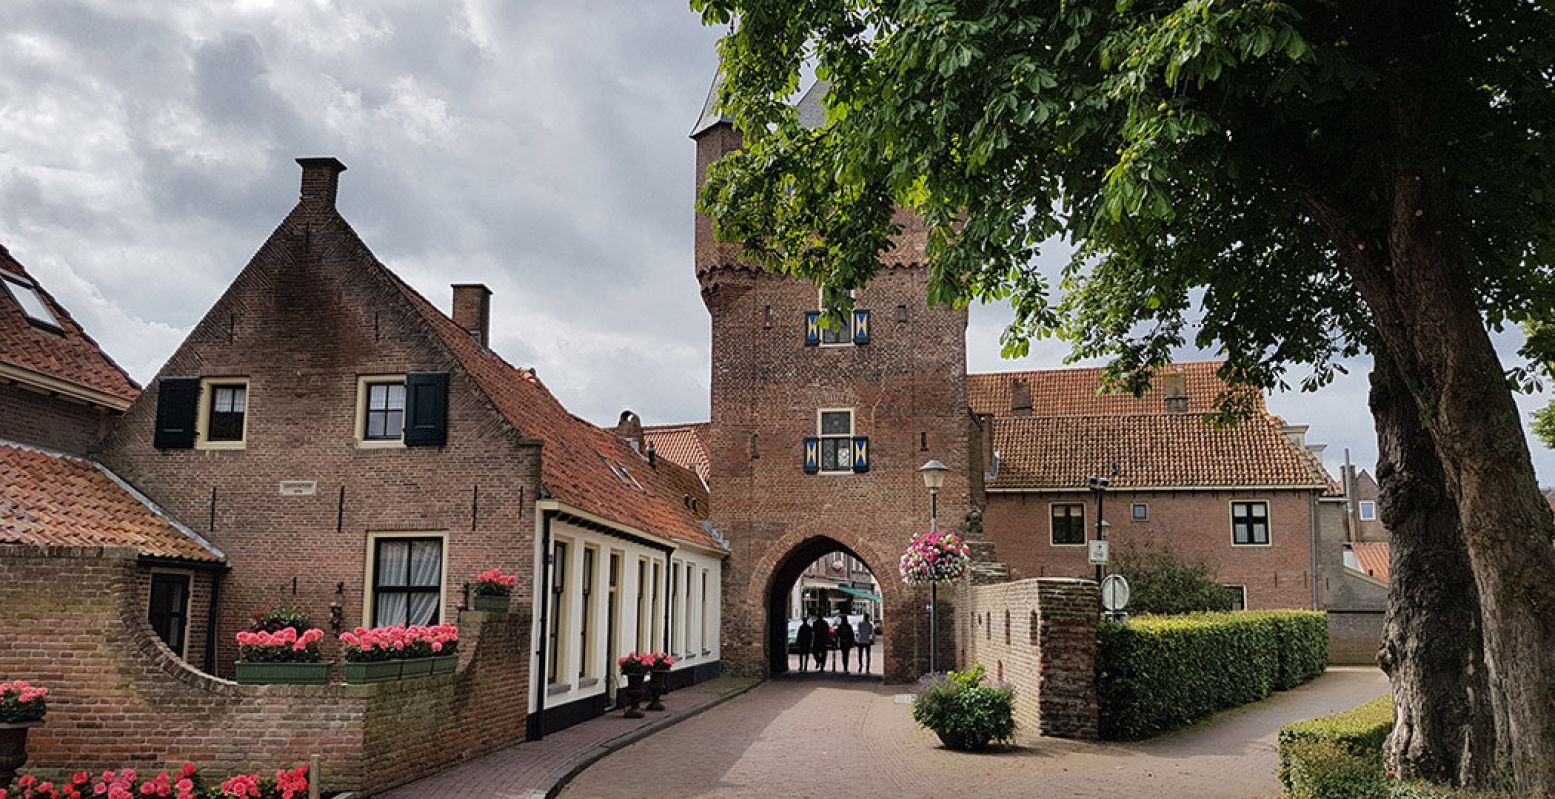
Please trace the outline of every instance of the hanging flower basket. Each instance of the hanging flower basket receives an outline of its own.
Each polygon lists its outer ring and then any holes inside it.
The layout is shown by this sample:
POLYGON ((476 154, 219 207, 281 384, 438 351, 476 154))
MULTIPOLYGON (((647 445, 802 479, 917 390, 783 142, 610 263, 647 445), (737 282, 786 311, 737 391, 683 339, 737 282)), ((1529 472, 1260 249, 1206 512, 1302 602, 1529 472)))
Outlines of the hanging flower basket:
POLYGON ((970 550, 955 531, 946 530, 921 534, 905 549, 900 559, 899 570, 904 583, 925 583, 951 581, 961 578, 966 572, 970 557, 970 550))

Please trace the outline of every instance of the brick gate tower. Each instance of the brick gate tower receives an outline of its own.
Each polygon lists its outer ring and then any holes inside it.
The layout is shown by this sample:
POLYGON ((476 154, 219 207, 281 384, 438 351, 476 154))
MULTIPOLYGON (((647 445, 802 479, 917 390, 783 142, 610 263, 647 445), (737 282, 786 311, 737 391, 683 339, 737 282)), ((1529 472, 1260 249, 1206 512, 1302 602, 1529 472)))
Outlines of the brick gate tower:
MULTIPOLYGON (((904 213, 896 219, 903 229, 875 279, 857 295, 853 317, 837 331, 815 325, 820 299, 815 285, 767 272, 741 260, 739 246, 715 241, 709 218, 696 216, 695 259, 702 295, 712 318, 711 418, 708 433, 712 520, 733 546, 723 579, 722 654, 726 671, 760 677, 786 669, 787 594, 801 570, 821 556, 839 550, 861 559, 874 573, 883 593, 884 668, 887 681, 910 681, 928 669, 928 589, 904 585, 896 572, 899 554, 912 537, 928 528, 930 500, 917 467, 938 458, 952 470, 939 499, 940 527, 960 529, 971 503, 970 446, 977 446, 966 402, 966 310, 927 305, 923 227, 904 213)), ((741 135, 715 108, 716 85, 694 130, 698 188, 712 162, 741 146, 741 135)), ((942 669, 954 665, 954 614, 941 590, 940 645, 942 669)), ((814 88, 799 104, 801 120, 821 120, 820 93, 814 88)))

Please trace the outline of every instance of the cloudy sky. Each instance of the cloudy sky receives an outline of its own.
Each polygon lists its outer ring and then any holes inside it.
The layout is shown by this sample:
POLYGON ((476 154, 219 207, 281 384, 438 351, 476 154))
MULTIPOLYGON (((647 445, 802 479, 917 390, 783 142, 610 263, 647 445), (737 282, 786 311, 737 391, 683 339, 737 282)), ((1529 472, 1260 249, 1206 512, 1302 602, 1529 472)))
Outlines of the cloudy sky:
MULTIPOLYGON (((604 423, 629 406, 651 423, 707 418, 710 326, 692 273, 693 146, 687 137, 714 73, 716 31, 703 28, 682 0, 599 0, 559 2, 390 0, 6 0, 0 7, 0 239, 138 381, 148 380, 295 202, 299 155, 335 155, 347 164, 338 204, 379 257, 444 309, 452 282, 481 281, 493 288, 494 346, 515 363, 534 366, 573 412, 604 423)), ((1315 395, 1275 395, 1272 410, 1312 428, 1308 440, 1328 443, 1331 465, 1350 447, 1356 461, 1369 466, 1376 456, 1361 362, 1351 376, 1315 395)), ((974 308, 967 345, 974 371, 1059 366, 1066 350, 1048 341, 1019 363, 998 359, 998 332, 1009 315, 1000 308, 974 308)), ((1535 459, 1545 483, 1555 482, 1555 454, 1535 445, 1535 459)))

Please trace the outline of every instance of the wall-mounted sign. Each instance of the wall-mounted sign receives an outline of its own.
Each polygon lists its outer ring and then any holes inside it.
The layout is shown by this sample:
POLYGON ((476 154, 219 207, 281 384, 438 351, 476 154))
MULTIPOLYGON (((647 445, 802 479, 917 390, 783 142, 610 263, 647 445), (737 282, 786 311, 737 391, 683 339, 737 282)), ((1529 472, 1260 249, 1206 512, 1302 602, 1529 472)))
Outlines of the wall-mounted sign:
POLYGON ((282 496, 308 496, 315 495, 317 491, 317 485, 316 481, 288 480, 279 482, 279 494, 282 496))

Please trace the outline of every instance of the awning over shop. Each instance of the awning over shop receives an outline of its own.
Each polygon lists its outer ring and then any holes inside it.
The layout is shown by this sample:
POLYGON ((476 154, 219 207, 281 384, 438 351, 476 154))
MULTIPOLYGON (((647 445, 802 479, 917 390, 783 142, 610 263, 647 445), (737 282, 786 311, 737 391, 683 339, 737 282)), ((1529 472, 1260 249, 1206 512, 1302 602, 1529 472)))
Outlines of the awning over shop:
POLYGON ((882 598, 878 595, 848 586, 838 586, 835 590, 863 599, 874 602, 881 602, 882 598))

